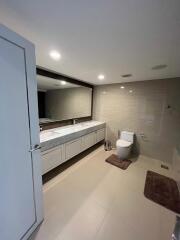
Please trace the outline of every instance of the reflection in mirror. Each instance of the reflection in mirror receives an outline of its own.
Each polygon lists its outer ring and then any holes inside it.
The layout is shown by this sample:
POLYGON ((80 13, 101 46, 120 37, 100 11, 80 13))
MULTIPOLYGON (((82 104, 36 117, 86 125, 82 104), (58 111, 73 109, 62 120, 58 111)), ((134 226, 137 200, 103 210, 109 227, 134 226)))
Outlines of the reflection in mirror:
POLYGON ((91 116, 91 104, 92 90, 91 88, 85 87, 75 84, 70 83, 62 79, 62 80, 55 79, 39 75, 37 75, 38 90, 38 94, 39 114, 40 124, 71 119, 86 117, 91 116))

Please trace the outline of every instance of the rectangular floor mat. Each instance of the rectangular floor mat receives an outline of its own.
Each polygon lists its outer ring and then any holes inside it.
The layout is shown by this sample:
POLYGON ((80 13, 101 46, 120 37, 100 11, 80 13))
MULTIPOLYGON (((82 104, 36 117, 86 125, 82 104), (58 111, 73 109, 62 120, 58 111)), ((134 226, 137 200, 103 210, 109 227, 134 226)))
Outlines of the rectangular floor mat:
POLYGON ((163 206, 170 210, 179 214, 180 214, 180 196, 178 188, 176 181, 170 178, 151 171, 147 171, 146 180, 145 184, 144 193, 145 197, 146 197, 154 202, 163 206))
POLYGON ((117 155, 113 154, 112 155, 108 157, 105 161, 111 164, 124 170, 126 170, 132 162, 133 161, 126 159, 128 160, 122 160, 117 157, 117 155))

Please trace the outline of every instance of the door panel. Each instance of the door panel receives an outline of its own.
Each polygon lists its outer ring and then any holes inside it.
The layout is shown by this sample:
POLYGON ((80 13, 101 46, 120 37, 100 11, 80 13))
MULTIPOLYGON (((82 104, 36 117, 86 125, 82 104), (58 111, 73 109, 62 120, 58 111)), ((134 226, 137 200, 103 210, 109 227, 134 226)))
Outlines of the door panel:
POLYGON ((1 195, 0 214, 1 218, 0 229, 0 238, 4 240, 17 240, 21 239, 36 221, 36 215, 34 197, 33 174, 33 165, 32 156, 29 151, 31 146, 30 135, 30 125, 28 107, 27 84, 25 62, 25 53, 24 49, 11 42, 8 41, 0 37, 0 100, 0 146, 1 150, 0 169, 0 183, 1 195))

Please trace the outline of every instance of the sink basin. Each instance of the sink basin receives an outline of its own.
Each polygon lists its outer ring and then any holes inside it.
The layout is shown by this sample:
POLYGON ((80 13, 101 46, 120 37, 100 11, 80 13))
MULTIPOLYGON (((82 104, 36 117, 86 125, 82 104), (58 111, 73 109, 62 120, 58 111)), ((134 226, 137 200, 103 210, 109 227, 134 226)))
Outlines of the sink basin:
POLYGON ((62 134, 62 135, 71 133, 79 131, 87 128, 93 126, 97 125, 97 122, 95 121, 91 122, 93 121, 89 122, 84 122, 73 125, 68 126, 60 128, 54 129, 53 132, 57 133, 62 134))
POLYGON ((43 137, 49 137, 53 135, 55 133, 51 132, 40 132, 40 136, 43 137))
POLYGON ((40 141, 45 141, 49 139, 55 138, 59 136, 60 135, 54 132, 40 132, 40 141))
MULTIPOLYGON (((77 134, 77 133, 82 131, 84 130, 83 134, 85 134, 89 132, 85 130, 92 127, 93 127, 99 124, 103 124, 103 122, 92 121, 88 121, 86 122, 78 123, 74 125, 70 125, 51 129, 40 132, 40 143, 41 141, 43 148, 46 143, 47 142, 52 141, 56 144, 55 145, 60 141, 62 143, 72 138, 72 140, 75 136, 79 137, 78 136, 82 134, 83 133, 77 134)), ((47 147, 48 150, 49 147, 47 147)), ((47 145, 48 146, 48 142, 47 145)), ((44 152, 44 149, 43 150, 44 152)))
POLYGON ((88 122, 77 123, 79 124, 72 125, 56 128, 49 130, 47 130, 40 132, 40 141, 43 142, 51 140, 57 138, 62 137, 66 135, 75 133, 79 131, 84 130, 92 126, 95 126, 100 123, 96 121, 86 121, 88 122))
POLYGON ((62 135, 65 134, 71 133, 73 130, 72 128, 69 128, 65 129, 61 129, 53 130, 54 133, 57 133, 62 135))

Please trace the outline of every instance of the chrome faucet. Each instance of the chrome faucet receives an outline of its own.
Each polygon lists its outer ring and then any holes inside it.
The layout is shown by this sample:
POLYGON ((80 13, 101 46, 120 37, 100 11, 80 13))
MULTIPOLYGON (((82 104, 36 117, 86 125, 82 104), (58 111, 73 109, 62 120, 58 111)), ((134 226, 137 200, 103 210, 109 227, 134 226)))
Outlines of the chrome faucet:
POLYGON ((73 119, 73 125, 75 125, 77 123, 77 119, 73 119))

